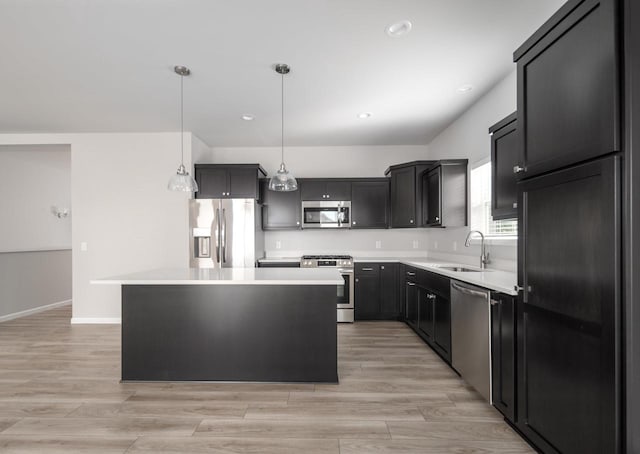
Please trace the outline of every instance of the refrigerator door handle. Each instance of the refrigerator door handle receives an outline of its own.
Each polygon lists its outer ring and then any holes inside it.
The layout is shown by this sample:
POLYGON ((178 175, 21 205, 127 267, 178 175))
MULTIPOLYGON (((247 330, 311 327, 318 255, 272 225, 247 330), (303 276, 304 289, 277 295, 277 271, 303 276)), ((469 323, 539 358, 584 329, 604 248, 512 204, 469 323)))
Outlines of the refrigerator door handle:
POLYGON ((220 210, 216 208, 216 217, 215 224, 216 222, 215 233, 215 239, 216 259, 216 263, 220 263, 220 210))
POLYGON ((226 215, 224 207, 222 210, 222 263, 226 263, 227 259, 226 258, 226 249, 227 237, 226 232, 227 234, 226 221, 226 215))

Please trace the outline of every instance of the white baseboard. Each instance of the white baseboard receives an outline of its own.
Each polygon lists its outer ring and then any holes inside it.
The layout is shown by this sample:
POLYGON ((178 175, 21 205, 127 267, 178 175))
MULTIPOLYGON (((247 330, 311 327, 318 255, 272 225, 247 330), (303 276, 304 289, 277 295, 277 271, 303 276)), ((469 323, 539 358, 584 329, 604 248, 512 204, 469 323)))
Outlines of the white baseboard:
POLYGON ((71 317, 71 324, 121 324, 121 318, 117 317, 111 318, 93 318, 75 317, 71 317))
POLYGON ((60 307, 71 304, 72 300, 67 300, 58 302, 26 310, 2 316, 0 316, 0 323, 11 320, 27 316, 55 308, 60 307))

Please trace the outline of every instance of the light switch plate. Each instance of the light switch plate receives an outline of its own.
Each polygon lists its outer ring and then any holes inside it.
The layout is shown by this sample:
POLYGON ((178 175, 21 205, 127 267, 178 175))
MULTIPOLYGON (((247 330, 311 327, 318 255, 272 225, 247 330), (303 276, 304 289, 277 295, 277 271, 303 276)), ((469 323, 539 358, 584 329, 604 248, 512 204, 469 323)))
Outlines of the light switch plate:
POLYGON ((376 240, 375 244, 375 248, 377 249, 381 249, 381 242, 380 240, 376 240))
POLYGON ((419 245, 419 241, 417 240, 413 240, 413 249, 418 249, 419 245))
POLYGON ((281 241, 277 240, 275 243, 275 248, 277 249, 281 249, 281 241))

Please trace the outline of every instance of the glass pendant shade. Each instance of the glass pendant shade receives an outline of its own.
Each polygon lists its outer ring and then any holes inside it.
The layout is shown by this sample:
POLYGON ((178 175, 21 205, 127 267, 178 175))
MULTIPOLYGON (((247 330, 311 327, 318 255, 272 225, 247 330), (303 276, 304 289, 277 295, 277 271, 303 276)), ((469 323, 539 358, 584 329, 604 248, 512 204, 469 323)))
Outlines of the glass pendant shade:
POLYGON ((181 164, 178 169, 175 175, 172 176, 168 184, 168 189, 172 191, 194 192, 198 192, 198 186, 196 182, 185 169, 184 165, 181 164))
POLYGON ((284 162, 279 166, 280 167, 276 174, 272 176, 269 182, 269 190, 283 192, 288 192, 295 191, 299 188, 296 180, 292 173, 289 172, 286 168, 284 162))

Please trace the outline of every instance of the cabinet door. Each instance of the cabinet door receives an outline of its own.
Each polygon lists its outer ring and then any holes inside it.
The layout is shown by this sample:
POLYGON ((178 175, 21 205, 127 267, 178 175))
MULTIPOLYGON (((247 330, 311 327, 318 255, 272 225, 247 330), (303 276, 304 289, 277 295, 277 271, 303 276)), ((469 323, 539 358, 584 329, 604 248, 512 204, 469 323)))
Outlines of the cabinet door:
POLYGON ((378 265, 374 263, 357 263, 355 269, 355 290, 354 312, 356 320, 378 319, 380 314, 380 299, 378 265))
POLYGON ((196 198, 226 198, 228 190, 228 174, 226 169, 216 168, 195 168, 196 179, 199 189, 196 194, 196 198))
POLYGON ((521 293, 517 311, 518 353, 518 428, 544 451, 581 454, 618 452, 619 379, 620 365, 618 358, 620 333, 617 329, 621 302, 619 288, 621 280, 620 266, 621 198, 620 157, 610 157, 518 183, 521 212, 518 240, 519 282, 524 289, 521 293))
POLYGON ((352 228, 387 228, 389 216, 389 183, 387 179, 383 181, 375 182, 352 182, 351 202, 352 218, 352 228))
POLYGON ((379 264, 380 288, 380 308, 381 318, 386 319, 397 319, 400 314, 400 310, 398 302, 398 265, 393 263, 387 264, 379 264))
POLYGON ((513 118, 509 123, 492 133, 491 140, 492 184, 492 216, 494 220, 517 218, 517 187, 516 185, 517 179, 513 169, 518 165, 518 154, 517 121, 514 114, 508 118, 513 118))
POLYGON ((506 417, 515 424, 515 346, 515 297, 493 292, 491 302, 491 346, 492 368, 492 391, 493 405, 506 417))
POLYGON ((441 165, 426 173, 423 177, 423 225, 433 226, 437 226, 442 223, 441 216, 441 202, 442 198, 441 187, 441 165))
POLYGON ((351 182, 347 181, 327 181, 326 184, 325 194, 327 195, 327 199, 331 200, 340 201, 347 201, 351 200, 351 193, 352 189, 351 182))
POLYGON ((251 198, 258 199, 258 177, 256 169, 230 168, 228 171, 228 197, 233 198, 251 198))
POLYGON ((451 362, 451 307, 449 299, 445 298, 440 295, 434 293, 435 298, 434 301, 434 345, 436 349, 447 361, 451 362))
POLYGON ((433 342, 434 332, 434 305, 435 295, 425 288, 418 287, 419 311, 419 322, 418 327, 419 331, 429 342, 433 342))
POLYGON ((396 170, 391 172, 391 226, 395 228, 400 227, 416 227, 416 179, 414 166, 408 168, 396 170))
POLYGON ((418 325, 418 292, 416 283, 408 279, 405 283, 405 319, 409 325, 416 329, 417 329, 418 325))
POLYGON ((320 201, 327 200, 326 184, 325 180, 317 179, 305 179, 300 182, 301 199, 305 201, 320 201))
POLYGON ((262 211, 262 224, 263 230, 297 230, 301 228, 301 210, 300 191, 282 192, 272 191, 268 190, 269 179, 261 180, 261 188, 263 200, 262 211))
POLYGON ((542 30, 525 51, 516 51, 517 67, 517 88, 521 135, 521 148, 520 165, 525 169, 519 176, 524 178, 620 150, 620 139, 617 64, 617 42, 615 0, 585 0, 581 2, 574 1, 565 8, 565 17, 542 35, 542 30))

